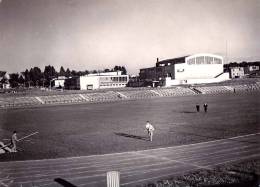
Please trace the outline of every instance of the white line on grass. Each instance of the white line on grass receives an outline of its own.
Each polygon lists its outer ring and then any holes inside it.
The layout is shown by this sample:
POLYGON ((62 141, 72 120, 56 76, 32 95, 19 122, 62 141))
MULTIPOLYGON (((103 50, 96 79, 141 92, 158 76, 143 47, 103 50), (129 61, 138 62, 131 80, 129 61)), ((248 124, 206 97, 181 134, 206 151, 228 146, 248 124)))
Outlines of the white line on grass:
MULTIPOLYGON (((100 157, 112 155, 112 156, 129 153, 141 152, 143 151, 158 150, 167 149, 178 148, 190 146, 199 145, 204 144, 213 143, 226 140, 235 139, 244 137, 251 136, 259 135, 260 133, 260 132, 257 133, 244 135, 228 138, 221 139, 204 142, 189 144, 176 146, 166 147, 150 149, 146 150, 136 151, 129 151, 117 153, 112 153, 96 155, 83 156, 73 157, 62 158, 46 159, 35 160, 17 161, 12 161, 12 163, 16 163, 23 162, 21 163, 30 162, 41 162, 54 160, 67 160, 74 159, 85 158, 96 157, 100 157)), ((1 162, 4 163, 9 163, 7 162, 1 162)))

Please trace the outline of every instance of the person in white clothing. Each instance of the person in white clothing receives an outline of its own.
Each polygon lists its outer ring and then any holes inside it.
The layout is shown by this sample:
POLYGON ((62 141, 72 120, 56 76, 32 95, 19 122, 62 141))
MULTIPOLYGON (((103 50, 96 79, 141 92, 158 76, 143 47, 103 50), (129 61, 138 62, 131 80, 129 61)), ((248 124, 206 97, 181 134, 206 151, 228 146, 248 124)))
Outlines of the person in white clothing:
POLYGON ((17 136, 17 132, 15 131, 14 131, 12 136, 11 139, 12 148, 13 152, 17 152, 17 149, 16 142, 18 142, 17 136))
POLYGON ((146 123, 146 126, 145 127, 149 136, 150 141, 152 141, 153 135, 153 133, 155 129, 148 120, 146 123))

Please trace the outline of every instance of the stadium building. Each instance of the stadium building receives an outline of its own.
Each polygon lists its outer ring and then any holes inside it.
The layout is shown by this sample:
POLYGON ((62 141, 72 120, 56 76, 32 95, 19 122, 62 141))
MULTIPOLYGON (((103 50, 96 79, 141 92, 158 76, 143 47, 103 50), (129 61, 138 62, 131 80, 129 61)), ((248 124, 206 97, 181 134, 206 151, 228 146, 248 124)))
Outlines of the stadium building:
POLYGON ((77 84, 78 89, 83 90, 106 89, 104 88, 115 88, 126 87, 127 84, 129 80, 129 76, 127 75, 122 75, 122 71, 118 71, 114 72, 107 72, 103 73, 89 74, 84 76, 80 76, 77 80, 77 84))
POLYGON ((140 69, 139 75, 141 80, 154 87, 157 86, 166 86, 166 87, 175 85, 186 84, 194 84, 207 83, 220 82, 229 79, 229 73, 223 73, 223 57, 212 54, 202 53, 198 54, 176 58, 159 61, 158 58, 155 67, 140 69))

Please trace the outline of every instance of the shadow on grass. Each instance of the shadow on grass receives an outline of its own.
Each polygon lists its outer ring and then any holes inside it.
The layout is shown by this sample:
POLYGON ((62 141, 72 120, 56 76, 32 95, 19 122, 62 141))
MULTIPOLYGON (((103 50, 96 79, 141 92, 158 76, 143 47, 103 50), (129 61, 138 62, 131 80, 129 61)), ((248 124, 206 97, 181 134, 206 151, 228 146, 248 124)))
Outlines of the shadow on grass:
POLYGON ((65 180, 61 178, 56 178, 53 180, 64 187, 78 187, 65 180))
POLYGON ((199 113, 195 111, 180 111, 180 113, 188 113, 186 114, 193 113, 199 113))
POLYGON ((113 134, 120 136, 131 138, 142 140, 147 141, 149 141, 149 138, 141 136, 133 135, 125 133, 116 133, 116 132, 113 134))

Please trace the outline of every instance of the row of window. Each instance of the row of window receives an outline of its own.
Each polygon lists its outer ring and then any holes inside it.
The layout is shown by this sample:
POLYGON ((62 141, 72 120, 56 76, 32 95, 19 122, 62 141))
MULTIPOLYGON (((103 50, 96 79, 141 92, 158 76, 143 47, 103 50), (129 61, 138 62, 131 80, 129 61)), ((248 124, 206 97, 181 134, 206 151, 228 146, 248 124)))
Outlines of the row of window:
POLYGON ((127 81, 127 77, 123 76, 125 77, 102 77, 101 76, 100 81, 104 81, 109 82, 107 81, 120 82, 126 82, 127 81))
POLYGON ((189 59, 187 62, 188 65, 201 64, 222 64, 222 60, 218 58, 207 56, 200 56, 198 57, 189 59))
POLYGON ((126 86, 126 84, 118 84, 114 83, 111 83, 107 84, 100 84, 100 87, 119 87, 126 86))

